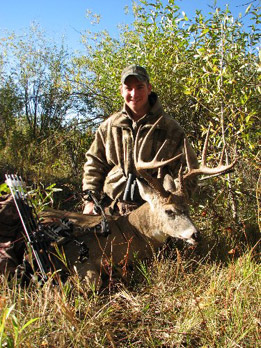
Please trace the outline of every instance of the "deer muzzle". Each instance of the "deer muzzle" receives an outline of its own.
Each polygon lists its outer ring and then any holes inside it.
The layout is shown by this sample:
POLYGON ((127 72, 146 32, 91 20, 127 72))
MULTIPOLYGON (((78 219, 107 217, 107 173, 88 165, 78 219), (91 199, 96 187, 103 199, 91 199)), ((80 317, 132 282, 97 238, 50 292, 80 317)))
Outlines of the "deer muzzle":
POLYGON ((185 240, 188 243, 192 245, 194 245, 198 244, 198 243, 200 240, 200 233, 199 231, 195 231, 190 237, 185 240))

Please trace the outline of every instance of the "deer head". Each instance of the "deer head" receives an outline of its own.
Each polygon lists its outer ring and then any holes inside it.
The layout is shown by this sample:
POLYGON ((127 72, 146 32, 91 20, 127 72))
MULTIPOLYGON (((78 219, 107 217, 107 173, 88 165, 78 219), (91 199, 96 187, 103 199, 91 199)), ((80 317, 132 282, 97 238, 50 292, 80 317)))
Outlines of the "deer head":
POLYGON ((142 154, 148 139, 152 135, 162 116, 151 128, 141 142, 139 150, 138 145, 140 137, 140 128, 138 130, 134 148, 134 161, 136 169, 141 179, 137 181, 142 198, 148 202, 154 215, 159 222, 154 224, 155 228, 160 228, 163 234, 183 239, 191 244, 195 244, 199 237, 199 233, 189 216, 189 210, 188 199, 186 191, 186 183, 193 178, 200 175, 211 175, 215 176, 223 174, 229 171, 235 165, 236 161, 228 165, 223 165, 224 149, 223 149, 220 162, 218 166, 214 168, 209 168, 206 164, 206 158, 209 135, 208 131, 204 145, 201 164, 199 168, 193 168, 189 156, 189 152, 187 147, 186 138, 184 141, 184 152, 166 160, 162 160, 160 156, 163 148, 167 145, 165 140, 152 161, 147 162, 142 159, 142 154), (182 156, 186 158, 187 171, 184 175, 182 165, 180 167, 178 179, 175 183, 173 179, 170 175, 166 175, 163 181, 156 178, 149 173, 149 170, 154 169, 161 168, 172 162, 180 160, 182 156), (146 183, 142 179, 145 179, 146 183))

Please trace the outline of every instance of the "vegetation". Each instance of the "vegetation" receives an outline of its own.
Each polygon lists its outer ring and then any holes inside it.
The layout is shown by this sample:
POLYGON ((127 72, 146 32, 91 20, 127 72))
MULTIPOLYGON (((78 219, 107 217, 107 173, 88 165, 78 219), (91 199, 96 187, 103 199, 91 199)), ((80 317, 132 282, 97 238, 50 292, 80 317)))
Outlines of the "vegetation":
POLYGON ((260 340, 260 302, 257 295, 260 290, 260 266, 250 251, 225 267, 221 264, 212 264, 183 260, 180 255, 178 259, 156 260, 149 266, 143 265, 142 272, 137 269, 132 280, 134 284, 132 288, 121 283, 114 283, 114 292, 88 295, 87 290, 75 277, 72 283, 56 288, 48 282, 43 286, 24 289, 17 287, 15 283, 10 287, 5 278, 0 278, 1 290, 0 347, 145 347, 258 347, 260 340))
POLYGON ((11 33, 0 39, 0 182, 4 181, 5 172, 18 172, 35 187, 40 197, 49 197, 48 189, 53 190, 54 184, 63 190, 55 193, 52 203, 55 207, 80 210, 80 198, 74 193, 80 193, 84 155, 90 144, 97 126, 102 120, 121 107, 122 101, 118 87, 122 68, 129 64, 137 63, 146 67, 164 107, 183 126, 197 153, 201 153, 203 138, 210 123, 211 139, 208 162, 215 163, 224 144, 226 144, 226 162, 238 156, 235 172, 225 177, 201 181, 198 194, 192 205, 192 217, 204 232, 201 246, 195 251, 176 243, 166 257, 158 257, 150 264, 137 265, 136 271, 126 281, 113 284, 112 290, 90 295, 77 278, 57 289, 48 283, 41 287, 34 285, 28 289, 22 289, 16 282, 1 278, 0 303, 1 310, 0 333, 0 346, 7 347, 201 347, 257 347, 260 340, 260 316, 258 305, 260 293, 260 266, 258 262, 260 233, 260 181, 258 143, 260 136, 259 118, 260 112, 260 58, 258 48, 260 16, 257 1, 250 1, 242 17, 234 18, 228 8, 220 10, 215 3, 210 14, 205 17, 199 10, 191 20, 180 9, 174 0, 150 2, 146 0, 139 0, 133 7, 134 20, 131 26, 121 27, 119 39, 112 38, 108 32, 83 34, 84 54, 72 54, 63 43, 59 46, 50 41, 38 27, 33 25, 25 36, 21 37, 11 33), (246 18, 251 25, 245 27, 246 18))

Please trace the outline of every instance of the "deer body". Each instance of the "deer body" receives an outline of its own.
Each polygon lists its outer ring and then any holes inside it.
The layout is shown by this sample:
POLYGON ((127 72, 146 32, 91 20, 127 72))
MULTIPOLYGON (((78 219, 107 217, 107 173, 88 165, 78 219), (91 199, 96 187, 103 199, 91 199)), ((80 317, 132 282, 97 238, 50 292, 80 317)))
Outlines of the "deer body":
POLYGON ((76 268, 78 275, 88 283, 94 283, 97 288, 101 283, 100 275, 109 271, 107 267, 115 266, 120 273, 123 273, 127 265, 131 264, 136 259, 140 260, 150 258, 165 242, 170 237, 175 237, 183 239, 194 245, 198 236, 197 230, 187 214, 187 211, 173 210, 169 214, 170 208, 169 204, 164 205, 157 196, 154 196, 151 190, 147 187, 147 193, 142 192, 146 198, 150 197, 150 201, 145 203, 137 209, 126 216, 120 216, 116 218, 108 218, 110 234, 106 237, 97 235, 88 229, 98 223, 100 218, 96 216, 50 209, 42 213, 45 222, 52 222, 63 217, 67 218, 73 222, 75 233, 78 237, 79 241, 83 241, 87 246, 89 250, 89 258, 83 262, 78 262, 78 251, 72 241, 63 246, 66 257, 71 267, 76 268))

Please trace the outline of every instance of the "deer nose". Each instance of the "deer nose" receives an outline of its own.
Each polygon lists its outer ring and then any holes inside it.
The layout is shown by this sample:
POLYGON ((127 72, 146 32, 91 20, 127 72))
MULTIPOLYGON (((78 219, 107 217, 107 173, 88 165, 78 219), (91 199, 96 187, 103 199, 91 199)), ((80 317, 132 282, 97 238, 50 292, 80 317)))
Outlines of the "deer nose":
POLYGON ((192 238, 197 242, 201 241, 200 240, 200 232, 199 231, 195 231, 197 232, 193 233, 192 238))

